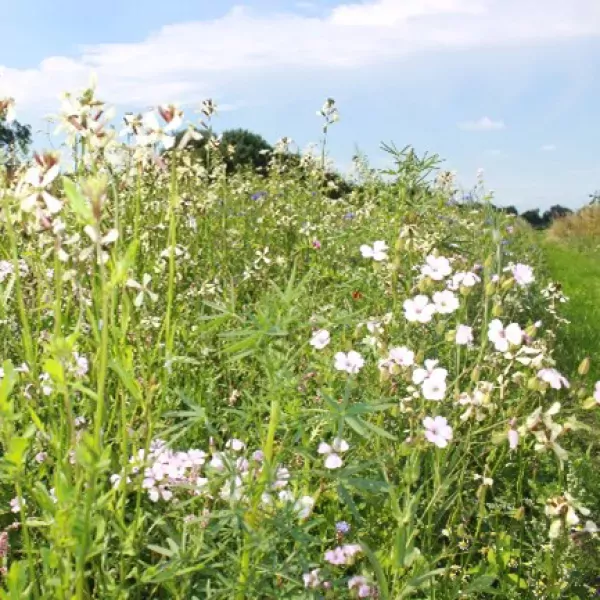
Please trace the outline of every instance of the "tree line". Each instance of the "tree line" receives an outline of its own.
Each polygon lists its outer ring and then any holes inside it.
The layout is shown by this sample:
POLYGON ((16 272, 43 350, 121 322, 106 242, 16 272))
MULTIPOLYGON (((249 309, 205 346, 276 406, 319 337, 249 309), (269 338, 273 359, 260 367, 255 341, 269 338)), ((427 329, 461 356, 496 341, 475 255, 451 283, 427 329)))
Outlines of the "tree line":
MULTIPOLYGON (((266 172, 270 159, 275 148, 264 139, 261 135, 242 128, 224 130, 220 136, 217 149, 225 163, 228 174, 241 169, 251 169, 258 172, 266 172)), ((0 163, 4 162, 9 169, 15 168, 28 151, 32 141, 31 127, 15 121, 8 123, 4 115, 0 113, 0 163)), ((573 214, 572 210, 567 207, 557 204, 542 212, 540 209, 531 209, 520 213, 514 205, 496 208, 506 213, 518 216, 528 222, 533 228, 542 229, 549 227, 555 220, 573 214)), ((326 182, 334 184, 325 187, 331 197, 339 197, 351 191, 355 187, 336 172, 325 172, 326 182)), ((200 161, 205 159, 207 145, 212 136, 212 131, 206 130, 189 141, 189 145, 200 161)), ((291 167, 300 167, 300 153, 285 152, 281 154, 281 160, 291 167)), ((600 192, 590 193, 590 204, 600 204, 600 192)), ((178 143, 186 133, 182 132, 177 137, 178 143)))

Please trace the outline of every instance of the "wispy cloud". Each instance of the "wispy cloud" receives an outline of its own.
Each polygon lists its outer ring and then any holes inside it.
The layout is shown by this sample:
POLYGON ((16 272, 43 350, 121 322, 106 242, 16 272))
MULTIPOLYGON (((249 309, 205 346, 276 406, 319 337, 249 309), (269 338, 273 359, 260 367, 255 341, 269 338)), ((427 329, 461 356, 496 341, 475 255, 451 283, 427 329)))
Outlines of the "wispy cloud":
POLYGON ((485 116, 477 120, 462 122, 458 124, 459 128, 466 131, 496 131, 506 129, 505 123, 501 120, 494 120, 486 116, 485 116))
POLYGON ((503 0, 373 0, 369 2, 347 2, 317 16, 300 12, 257 13, 240 5, 217 19, 167 25, 141 42, 101 44, 84 47, 76 57, 51 56, 33 68, 21 69, 0 66, 0 96, 11 93, 26 110, 47 110, 53 108, 59 92, 85 85, 91 69, 97 72, 104 98, 113 103, 125 105, 147 105, 166 100, 190 101, 211 95, 243 77, 249 83, 270 77, 274 86, 280 73, 334 70, 338 73, 390 62, 415 52, 510 46, 594 36, 600 36, 600 2, 596 0, 503 0))
POLYGON ((541 146, 541 151, 546 152, 551 152, 556 151, 557 147, 556 145, 552 144, 546 144, 541 146))

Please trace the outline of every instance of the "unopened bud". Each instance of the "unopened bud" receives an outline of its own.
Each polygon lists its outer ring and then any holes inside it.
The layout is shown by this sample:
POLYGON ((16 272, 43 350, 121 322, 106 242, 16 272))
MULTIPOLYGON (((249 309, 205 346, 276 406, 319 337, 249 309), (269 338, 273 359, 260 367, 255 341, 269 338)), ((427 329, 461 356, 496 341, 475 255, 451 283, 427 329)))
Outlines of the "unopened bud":
POLYGON ((580 364, 578 368, 578 371, 579 375, 586 375, 589 371, 590 364, 590 360, 589 357, 585 357, 580 364))

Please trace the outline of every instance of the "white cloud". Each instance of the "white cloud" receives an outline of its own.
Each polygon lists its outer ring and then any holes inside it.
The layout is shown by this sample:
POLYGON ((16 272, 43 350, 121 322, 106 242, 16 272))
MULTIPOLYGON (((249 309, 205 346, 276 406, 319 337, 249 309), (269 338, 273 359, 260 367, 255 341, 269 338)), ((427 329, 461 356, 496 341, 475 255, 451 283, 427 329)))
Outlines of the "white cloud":
POLYGON ((374 0, 367 2, 346 2, 319 17, 296 13, 258 14, 239 6, 217 19, 168 25, 139 42, 100 44, 83 47, 79 55, 71 58, 58 56, 48 57, 32 69, 17 69, 0 65, 0 97, 10 93, 26 112, 46 112, 55 108, 56 98, 61 91, 84 86, 92 69, 97 73, 102 97, 115 104, 128 106, 149 105, 162 101, 196 101, 207 96, 223 97, 223 91, 244 81, 247 86, 266 78, 275 85, 280 74, 356 69, 387 63, 416 52, 511 46, 594 36, 600 36, 600 2, 595 0, 423 0, 374 0))
POLYGON ((557 149, 556 145, 552 144, 546 144, 542 146, 541 145, 541 150, 545 152, 552 152, 556 150, 557 149))
POLYGON ((493 131, 502 130, 506 128, 505 123, 500 120, 494 120, 486 116, 476 120, 463 122, 458 124, 459 128, 468 131, 493 131))

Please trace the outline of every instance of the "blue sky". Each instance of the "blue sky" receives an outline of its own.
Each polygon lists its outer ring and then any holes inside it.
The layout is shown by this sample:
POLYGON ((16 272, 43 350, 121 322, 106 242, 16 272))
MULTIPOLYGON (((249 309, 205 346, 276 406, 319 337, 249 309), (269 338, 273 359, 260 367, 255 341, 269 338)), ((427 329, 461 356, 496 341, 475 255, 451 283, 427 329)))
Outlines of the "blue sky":
POLYGON ((39 130, 46 128, 42 117, 57 110, 60 91, 84 87, 92 70, 98 75, 100 95, 120 111, 145 109, 156 103, 176 101, 192 108, 208 96, 224 106, 216 127, 244 126, 262 133, 271 143, 286 134, 303 147, 321 136, 316 112, 328 95, 336 98, 342 119, 331 131, 331 154, 341 169, 347 168, 356 146, 368 154, 374 166, 385 166, 386 156, 378 149, 381 140, 414 145, 418 151, 438 152, 466 187, 472 184, 480 167, 500 204, 514 204, 522 209, 559 203, 576 208, 586 202, 587 195, 600 187, 600 110, 600 0, 323 0, 310 2, 264 0, 232 1, 175 0, 163 1, 105 0, 101 3, 28 0, 3 6, 3 48, 0 57, 0 96, 15 96, 20 117, 39 130))

